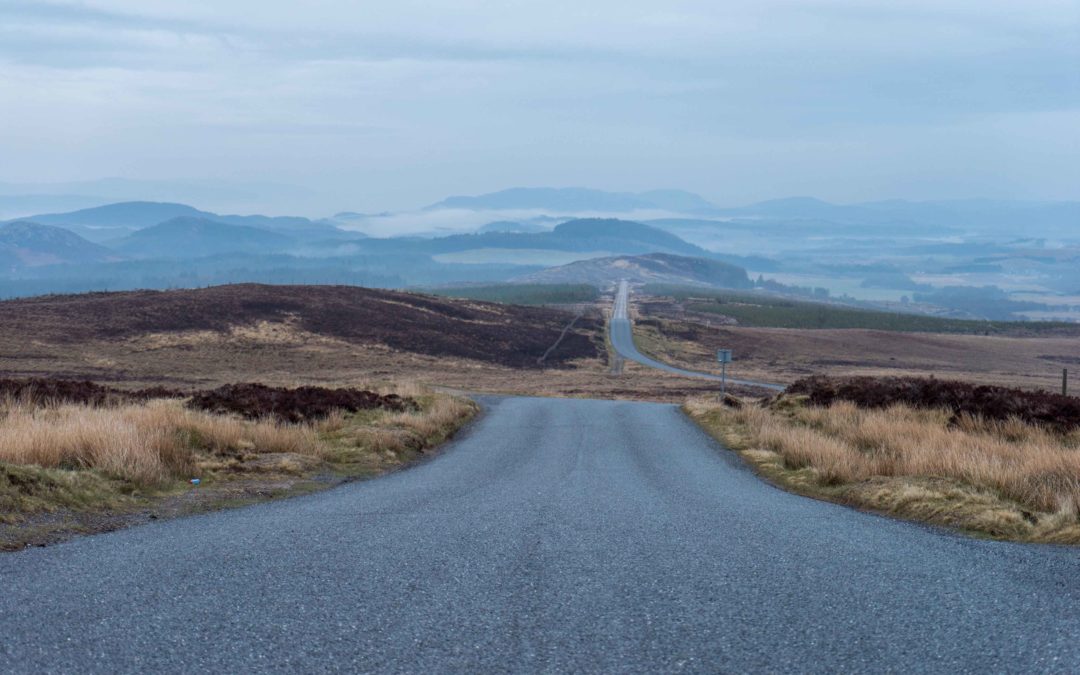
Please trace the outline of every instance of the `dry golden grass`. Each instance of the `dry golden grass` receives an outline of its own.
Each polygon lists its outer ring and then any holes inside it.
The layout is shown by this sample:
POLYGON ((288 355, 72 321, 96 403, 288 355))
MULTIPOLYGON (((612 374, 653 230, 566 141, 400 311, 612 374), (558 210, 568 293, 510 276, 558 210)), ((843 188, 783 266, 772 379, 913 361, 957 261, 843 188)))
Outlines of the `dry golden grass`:
POLYGON ((419 384, 407 383, 397 386, 383 385, 381 392, 410 396, 420 403, 419 411, 406 413, 372 410, 350 413, 338 412, 314 424, 292 425, 269 420, 251 421, 236 417, 189 410, 178 400, 158 400, 145 403, 96 408, 78 405, 34 405, 26 402, 0 401, 0 551, 61 540, 74 533, 100 531, 139 521, 147 512, 165 517, 331 487, 345 480, 375 475, 406 465, 446 439, 470 419, 478 408, 473 402, 432 391, 419 384), (198 490, 182 482, 193 477, 202 479, 198 490))
POLYGON ((369 424, 350 426, 331 420, 325 422, 328 433, 337 435, 345 441, 338 444, 345 456, 366 455, 393 460, 400 460, 443 441, 473 415, 477 409, 476 405, 468 400, 442 395, 435 395, 417 384, 410 395, 423 403, 420 411, 381 414, 369 424))
POLYGON ((385 425, 409 430, 424 439, 437 441, 445 438, 448 430, 456 428, 462 420, 471 416, 476 410, 475 404, 463 399, 446 396, 432 397, 430 393, 426 395, 431 398, 420 412, 402 412, 389 415, 382 421, 385 425))
POLYGON ((161 400, 145 404, 98 408, 80 405, 65 405, 40 407, 19 403, 9 403, 0 408, 0 462, 63 469, 97 469, 109 475, 144 485, 157 485, 180 477, 191 476, 200 453, 254 452, 259 453, 292 453, 317 456, 323 451, 312 428, 265 421, 253 422, 188 410, 179 401, 161 400))
POLYGON ((1080 543, 1080 434, 1061 435, 1015 420, 992 422, 966 416, 953 425, 946 411, 920 410, 898 405, 884 410, 865 410, 844 402, 825 408, 805 406, 796 401, 783 400, 768 407, 747 405, 735 410, 704 399, 692 399, 684 405, 691 417, 738 450, 767 476, 798 491, 899 515, 995 536, 1025 540, 1080 543))
POLYGON ((419 411, 394 413, 378 410, 351 415, 339 411, 313 425, 293 425, 270 420, 254 421, 190 410, 174 399, 113 407, 93 407, 81 405, 37 406, 22 402, 0 403, 0 463, 35 466, 50 469, 93 469, 146 487, 195 475, 198 468, 232 466, 236 464, 207 461, 206 455, 229 458, 239 455, 264 454, 298 455, 320 459, 341 456, 342 447, 351 455, 369 452, 402 460, 402 453, 417 452, 442 442, 478 410, 472 401, 435 393, 419 384, 408 383, 384 390, 413 398, 422 404, 419 411))

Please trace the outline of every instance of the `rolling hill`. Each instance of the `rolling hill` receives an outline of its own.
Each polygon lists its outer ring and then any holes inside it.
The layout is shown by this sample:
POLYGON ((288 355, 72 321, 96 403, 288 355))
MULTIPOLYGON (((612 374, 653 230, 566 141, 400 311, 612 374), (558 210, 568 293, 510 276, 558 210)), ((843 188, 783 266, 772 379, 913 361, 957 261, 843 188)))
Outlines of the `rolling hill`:
POLYGON ((738 289, 752 288, 752 284, 745 269, 721 261, 659 253, 638 256, 620 256, 586 260, 544 270, 519 277, 514 282, 537 284, 588 284, 603 286, 625 279, 637 283, 666 283, 738 289))
POLYGON ((300 217, 277 217, 258 215, 222 215, 200 210, 184 204, 161 202, 132 201, 116 203, 64 213, 55 213, 38 215, 25 219, 42 224, 66 228, 99 243, 124 236, 138 230, 153 226, 175 218, 190 218, 203 219, 232 225, 254 227, 285 234, 303 235, 308 237, 331 238, 355 236, 329 224, 300 217))
POLYGON ((91 228, 114 228, 141 229, 178 217, 209 217, 213 215, 187 205, 171 203, 147 202, 122 202, 63 213, 43 214, 34 216, 32 220, 39 223, 62 227, 77 226, 91 228))
MULTIPOLYGON (((597 358, 602 350, 601 321, 581 317, 567 330, 573 315, 553 309, 495 304, 349 286, 281 286, 242 284, 192 290, 144 291, 39 297, 0 302, 0 324, 5 327, 0 345, 10 352, 19 343, 32 337, 39 343, 65 347, 70 345, 125 344, 133 340, 174 342, 183 338, 213 342, 217 337, 260 330, 295 336, 295 349, 302 351, 308 343, 331 340, 335 349, 378 346, 412 354, 463 359, 518 368, 536 368, 545 353, 544 366, 559 366, 579 358, 597 358)), ((270 353, 275 356, 285 348, 279 343, 270 353)))
POLYGON ((113 244, 113 248, 131 257, 154 258, 196 258, 226 253, 271 253, 285 251, 296 242, 291 238, 268 230, 242 225, 233 225, 195 217, 181 216, 137 231, 113 244))
POLYGON ((100 262, 119 257, 115 253, 104 247, 93 243, 65 229, 27 221, 14 221, 0 226, 0 267, 7 269, 71 263, 81 263, 100 262))

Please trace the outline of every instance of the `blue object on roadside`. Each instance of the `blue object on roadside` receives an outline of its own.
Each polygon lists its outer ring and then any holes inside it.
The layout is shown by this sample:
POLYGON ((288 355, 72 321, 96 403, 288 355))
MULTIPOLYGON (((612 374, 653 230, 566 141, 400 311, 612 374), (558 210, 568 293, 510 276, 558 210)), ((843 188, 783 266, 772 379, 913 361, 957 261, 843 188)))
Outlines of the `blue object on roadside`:
POLYGON ((190 483, 194 486, 198 486, 201 482, 199 478, 194 478, 190 480, 190 483))

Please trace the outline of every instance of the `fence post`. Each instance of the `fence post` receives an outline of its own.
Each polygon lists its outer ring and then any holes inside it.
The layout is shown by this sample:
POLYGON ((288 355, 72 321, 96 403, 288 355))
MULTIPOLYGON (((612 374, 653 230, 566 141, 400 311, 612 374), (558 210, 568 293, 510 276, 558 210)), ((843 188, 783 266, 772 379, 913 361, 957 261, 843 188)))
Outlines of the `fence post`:
POLYGON ((1063 367, 1062 382, 1062 395, 1067 397, 1068 383, 1068 369, 1063 367))

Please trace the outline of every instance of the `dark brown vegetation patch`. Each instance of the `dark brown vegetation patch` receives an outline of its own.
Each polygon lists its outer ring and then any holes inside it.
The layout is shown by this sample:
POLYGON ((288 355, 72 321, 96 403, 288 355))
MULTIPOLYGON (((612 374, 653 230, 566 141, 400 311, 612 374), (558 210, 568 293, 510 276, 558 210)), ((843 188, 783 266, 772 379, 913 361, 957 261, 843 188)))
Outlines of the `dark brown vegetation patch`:
POLYGON ((220 414, 236 414, 249 419, 272 418, 292 423, 323 419, 336 410, 351 412, 380 409, 398 412, 420 410, 415 400, 393 394, 386 395, 355 388, 330 388, 306 386, 293 389, 252 383, 226 385, 212 390, 187 392, 159 387, 136 390, 122 390, 88 381, 53 378, 29 378, 25 379, 0 379, 0 398, 9 398, 38 405, 73 404, 104 406, 141 402, 157 398, 190 398, 187 404, 190 408, 220 414))
POLYGON ((25 379, 0 379, 0 398, 9 398, 36 404, 59 403, 72 403, 99 406, 148 400, 152 398, 171 398, 187 396, 187 394, 179 391, 160 387, 138 390, 122 390, 97 384, 91 381, 50 378, 29 378, 25 379))
POLYGON ((227 385, 216 389, 195 394, 186 405, 191 408, 219 414, 233 413, 251 419, 272 417, 285 422, 296 423, 324 418, 336 410, 355 412, 362 410, 382 409, 398 412, 419 410, 417 403, 412 398, 404 398, 394 394, 384 395, 369 391, 352 388, 334 389, 309 386, 292 389, 251 383, 227 385))
POLYGON ((192 331, 226 332, 235 327, 254 325, 261 321, 289 323, 300 330, 357 344, 381 344, 400 351, 443 357, 465 358, 512 367, 538 368, 538 359, 554 344, 560 344, 542 363, 546 366, 558 366, 575 359, 599 357, 603 324, 595 317, 584 317, 559 341, 573 316, 560 310, 440 298, 413 293, 344 286, 281 286, 242 284, 191 290, 145 291, 46 296, 0 302, 0 323, 9 334, 60 345, 100 340, 122 340, 154 333, 192 331))
POLYGON ((788 387, 787 393, 807 395, 811 404, 825 406, 837 401, 848 401, 865 408, 883 408, 899 403, 921 408, 941 408, 950 410, 957 416, 965 414, 992 420, 1005 420, 1012 418, 1064 432, 1080 428, 1080 398, 1055 394, 929 378, 903 377, 836 377, 814 376, 799 380, 788 387))

